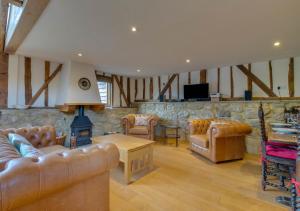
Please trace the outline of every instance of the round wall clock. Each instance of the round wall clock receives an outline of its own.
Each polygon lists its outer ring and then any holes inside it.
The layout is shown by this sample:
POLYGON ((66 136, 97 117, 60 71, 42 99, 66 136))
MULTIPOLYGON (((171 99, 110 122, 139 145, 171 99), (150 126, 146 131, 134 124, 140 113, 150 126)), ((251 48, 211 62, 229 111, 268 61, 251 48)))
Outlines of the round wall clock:
POLYGON ((87 90, 90 89, 91 85, 90 80, 86 78, 81 78, 78 82, 79 87, 83 90, 87 90))

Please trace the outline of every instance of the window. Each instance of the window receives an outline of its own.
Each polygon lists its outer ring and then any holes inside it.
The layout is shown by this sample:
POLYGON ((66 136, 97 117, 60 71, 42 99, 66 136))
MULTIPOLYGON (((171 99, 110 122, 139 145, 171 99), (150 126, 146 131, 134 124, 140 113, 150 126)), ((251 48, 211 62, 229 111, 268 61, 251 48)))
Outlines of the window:
POLYGON ((111 85, 112 87, 111 79, 110 77, 99 75, 97 75, 97 82, 100 98, 101 103, 102 103, 106 104, 106 106, 111 106, 111 102, 112 102, 111 98, 112 94, 111 95, 112 90, 111 85))
POLYGON ((6 33, 7 31, 6 37, 6 41, 10 40, 11 37, 20 18, 23 11, 24 7, 19 7, 12 4, 9 4, 7 18, 6 33))

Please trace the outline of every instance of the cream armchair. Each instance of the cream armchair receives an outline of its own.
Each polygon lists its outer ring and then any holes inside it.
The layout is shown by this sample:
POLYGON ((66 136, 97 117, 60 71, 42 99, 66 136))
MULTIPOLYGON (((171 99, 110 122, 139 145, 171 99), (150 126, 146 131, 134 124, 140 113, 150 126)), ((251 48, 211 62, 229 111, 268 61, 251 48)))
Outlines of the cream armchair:
POLYGON ((151 140, 154 140, 155 136, 155 127, 157 124, 159 119, 156 115, 136 114, 128 114, 122 118, 122 122, 124 134, 127 135, 143 138, 151 140))

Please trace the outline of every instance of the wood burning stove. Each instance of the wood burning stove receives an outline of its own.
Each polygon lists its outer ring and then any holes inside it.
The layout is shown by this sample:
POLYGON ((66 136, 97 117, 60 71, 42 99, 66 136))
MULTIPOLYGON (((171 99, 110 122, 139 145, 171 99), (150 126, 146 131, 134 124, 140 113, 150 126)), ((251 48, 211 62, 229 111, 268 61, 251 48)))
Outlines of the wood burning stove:
POLYGON ((78 116, 75 116, 75 117, 71 125, 71 134, 76 137, 76 146, 80 146, 90 144, 92 143, 91 139, 92 135, 92 129, 93 125, 89 118, 88 117, 84 115, 84 106, 82 105, 80 105, 78 111, 78 116))

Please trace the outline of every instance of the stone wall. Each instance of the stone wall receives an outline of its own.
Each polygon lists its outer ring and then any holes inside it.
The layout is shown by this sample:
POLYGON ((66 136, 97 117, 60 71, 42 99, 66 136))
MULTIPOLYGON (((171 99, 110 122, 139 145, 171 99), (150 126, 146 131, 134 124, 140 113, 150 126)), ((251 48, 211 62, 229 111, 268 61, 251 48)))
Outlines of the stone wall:
MULTIPOLYGON (((224 101, 224 102, 213 103, 209 102, 177 102, 161 103, 157 102, 141 103, 137 104, 139 113, 157 114, 161 118, 161 122, 173 123, 178 122, 182 128, 181 134, 184 140, 187 138, 187 123, 188 119, 205 118, 217 117, 238 120, 250 124, 253 128, 253 133, 247 137, 246 142, 247 150, 248 152, 257 154, 259 151, 260 140, 259 135, 259 122, 257 114, 257 110, 259 105, 258 101, 235 101, 228 102, 224 101)), ((283 113, 285 105, 288 109, 293 106, 300 105, 300 101, 263 101, 264 110, 266 115, 266 122, 280 122, 284 121, 283 113)))
MULTIPOLYGON (((71 122, 73 121, 75 114, 67 114, 63 113, 56 109, 30 109, 26 110, 6 109, 1 109, 0 120, 0 129, 13 128, 28 127, 32 126, 53 125, 57 128, 57 131, 61 131, 69 135, 71 122)), ((122 132, 121 121, 121 117, 127 114, 137 112, 137 108, 117 108, 109 109, 99 112, 95 112, 88 110, 85 111, 85 113, 90 119, 94 125, 93 130, 93 136, 101 135, 105 132, 113 131, 122 132)), ((67 138, 67 145, 69 139, 67 138)))

